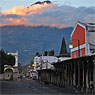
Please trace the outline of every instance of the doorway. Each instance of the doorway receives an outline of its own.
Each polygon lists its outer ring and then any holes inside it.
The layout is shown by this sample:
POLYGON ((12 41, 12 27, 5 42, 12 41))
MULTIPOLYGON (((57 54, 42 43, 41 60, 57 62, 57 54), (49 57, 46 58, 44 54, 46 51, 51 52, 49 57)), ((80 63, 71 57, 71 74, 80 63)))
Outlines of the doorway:
POLYGON ((12 69, 9 69, 5 70, 5 80, 13 80, 13 73, 12 69))

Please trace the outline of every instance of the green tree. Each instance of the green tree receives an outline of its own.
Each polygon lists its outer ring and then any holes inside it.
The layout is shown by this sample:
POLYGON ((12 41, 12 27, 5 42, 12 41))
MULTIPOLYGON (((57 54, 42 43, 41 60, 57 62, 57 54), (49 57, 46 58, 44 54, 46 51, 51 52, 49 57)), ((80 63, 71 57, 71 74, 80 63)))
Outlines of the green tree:
POLYGON ((44 51, 44 56, 47 56, 48 54, 48 52, 46 51, 44 51))
POLYGON ((15 57, 11 55, 9 55, 6 53, 5 53, 3 49, 1 50, 0 51, 0 73, 4 73, 4 65, 11 65, 11 66, 15 65, 15 57))
POLYGON ((54 56, 54 50, 50 50, 52 51, 49 51, 49 56, 54 56))
POLYGON ((39 53, 37 51, 36 56, 39 56, 39 53))
POLYGON ((0 54, 0 73, 4 73, 4 66, 7 62, 6 57, 6 55, 3 49, 2 51, 1 49, 0 54))
POLYGON ((62 43, 60 51, 60 55, 64 55, 67 54, 67 50, 65 40, 63 36, 62 43))
POLYGON ((6 55, 6 61, 5 65, 11 65, 11 66, 15 65, 15 57, 11 55, 6 55))

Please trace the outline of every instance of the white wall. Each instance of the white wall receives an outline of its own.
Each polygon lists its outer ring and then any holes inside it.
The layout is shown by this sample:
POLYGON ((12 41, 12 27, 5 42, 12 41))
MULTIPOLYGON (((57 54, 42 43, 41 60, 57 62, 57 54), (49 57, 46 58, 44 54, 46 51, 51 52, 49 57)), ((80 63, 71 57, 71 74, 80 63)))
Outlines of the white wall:
POLYGON ((88 42, 87 49, 87 55, 91 55, 95 53, 95 52, 91 51, 91 49, 95 49, 95 32, 87 32, 87 44, 88 42))
POLYGON ((88 43, 95 45, 95 32, 88 32, 88 43))

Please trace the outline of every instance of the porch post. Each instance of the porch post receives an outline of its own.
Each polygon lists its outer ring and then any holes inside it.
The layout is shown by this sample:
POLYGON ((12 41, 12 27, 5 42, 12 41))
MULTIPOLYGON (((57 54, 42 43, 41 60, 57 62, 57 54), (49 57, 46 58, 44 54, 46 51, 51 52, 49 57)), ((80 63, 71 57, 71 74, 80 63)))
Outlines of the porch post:
POLYGON ((94 63, 94 69, 93 78, 94 90, 95 92, 95 57, 93 61, 94 63))

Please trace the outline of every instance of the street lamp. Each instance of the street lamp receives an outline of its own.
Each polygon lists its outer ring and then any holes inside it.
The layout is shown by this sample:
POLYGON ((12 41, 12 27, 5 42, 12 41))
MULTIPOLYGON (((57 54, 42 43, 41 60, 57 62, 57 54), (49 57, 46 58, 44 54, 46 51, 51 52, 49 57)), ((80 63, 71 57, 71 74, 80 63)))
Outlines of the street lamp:
POLYGON ((71 49, 73 48, 73 44, 71 42, 69 45, 70 50, 71 49))
MULTIPOLYGON (((80 40, 78 39, 73 39, 70 41, 74 41, 78 43, 78 57, 80 57, 80 40)), ((73 47, 73 43, 70 43, 69 46, 70 49, 74 48, 73 47)))

